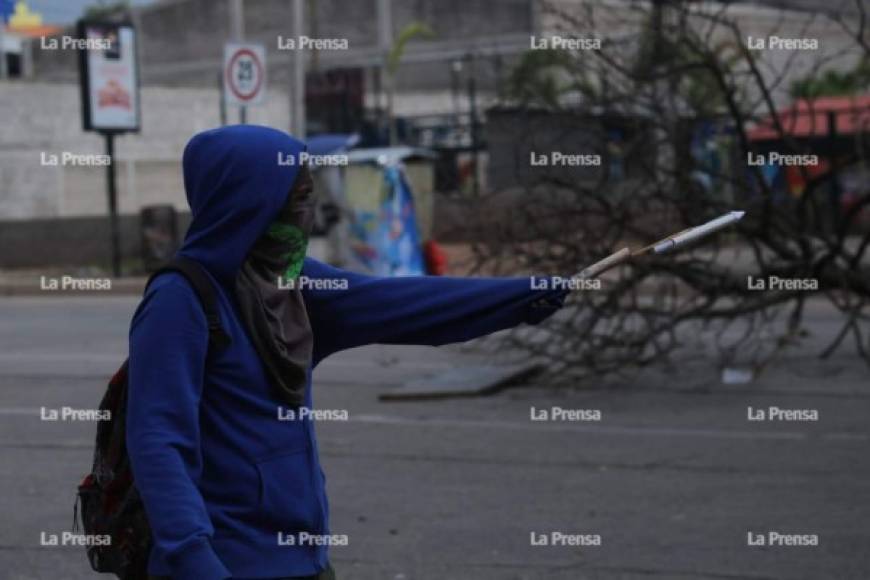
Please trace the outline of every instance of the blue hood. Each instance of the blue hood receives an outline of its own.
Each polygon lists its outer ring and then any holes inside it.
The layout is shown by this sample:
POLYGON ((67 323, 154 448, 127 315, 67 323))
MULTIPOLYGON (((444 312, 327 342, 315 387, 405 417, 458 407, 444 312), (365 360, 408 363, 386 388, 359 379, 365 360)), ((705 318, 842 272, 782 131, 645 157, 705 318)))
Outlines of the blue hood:
POLYGON ((284 206, 300 168, 300 155, 306 148, 304 143, 281 131, 261 126, 237 125, 205 131, 194 136, 186 146, 183 156, 184 187, 193 218, 179 254, 199 261, 220 283, 231 285, 251 248, 284 206))

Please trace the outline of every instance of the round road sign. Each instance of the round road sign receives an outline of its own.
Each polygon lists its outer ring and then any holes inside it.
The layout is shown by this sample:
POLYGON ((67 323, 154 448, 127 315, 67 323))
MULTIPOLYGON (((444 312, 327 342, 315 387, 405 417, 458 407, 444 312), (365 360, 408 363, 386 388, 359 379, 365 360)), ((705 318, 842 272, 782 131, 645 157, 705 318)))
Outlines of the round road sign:
POLYGON ((233 97, 244 103, 255 101, 259 96, 263 85, 265 70, 260 56, 249 47, 239 46, 229 55, 225 71, 227 86, 233 97))

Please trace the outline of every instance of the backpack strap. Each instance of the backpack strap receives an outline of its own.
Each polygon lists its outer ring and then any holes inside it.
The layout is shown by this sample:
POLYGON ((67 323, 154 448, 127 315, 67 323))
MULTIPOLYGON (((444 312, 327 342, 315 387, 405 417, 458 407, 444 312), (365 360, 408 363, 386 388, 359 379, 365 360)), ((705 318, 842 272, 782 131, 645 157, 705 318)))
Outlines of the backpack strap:
POLYGON ((220 317, 217 298, 213 283, 203 267, 197 261, 181 256, 175 256, 171 261, 153 273, 149 278, 146 287, 158 276, 167 272, 177 272, 183 275, 193 288, 203 308, 208 323, 209 339, 211 345, 218 348, 225 348, 231 344, 231 338, 223 328, 220 317))

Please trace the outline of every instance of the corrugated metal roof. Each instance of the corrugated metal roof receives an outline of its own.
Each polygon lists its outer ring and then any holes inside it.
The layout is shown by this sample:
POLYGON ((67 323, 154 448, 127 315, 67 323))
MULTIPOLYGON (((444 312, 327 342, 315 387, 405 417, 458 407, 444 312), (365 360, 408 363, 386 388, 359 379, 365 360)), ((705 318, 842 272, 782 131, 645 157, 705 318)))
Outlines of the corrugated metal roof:
POLYGON ((824 97, 811 100, 801 100, 784 109, 777 111, 776 116, 782 128, 782 132, 776 127, 774 118, 770 117, 762 121, 748 132, 748 136, 751 141, 777 140, 784 136, 797 137, 822 137, 830 135, 829 118, 834 114, 836 134, 848 135, 870 132, 870 94, 860 96, 824 97))

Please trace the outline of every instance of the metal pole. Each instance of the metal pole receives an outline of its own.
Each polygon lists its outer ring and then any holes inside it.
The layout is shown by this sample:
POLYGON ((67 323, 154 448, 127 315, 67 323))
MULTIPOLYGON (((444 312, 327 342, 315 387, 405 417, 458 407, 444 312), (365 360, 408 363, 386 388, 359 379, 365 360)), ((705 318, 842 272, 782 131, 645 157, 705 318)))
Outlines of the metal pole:
POLYGON ((0 80, 7 79, 7 64, 5 48, 5 20, 0 14, 0 80))
MULTIPOLYGON (((305 140, 306 135, 305 80, 305 61, 303 51, 298 48, 292 51, 292 71, 290 91, 291 107, 291 120, 292 132, 297 138, 305 140)), ((292 27, 293 35, 297 40, 303 35, 304 27, 304 0, 293 0, 292 11, 292 27)))
MULTIPOLYGON (((236 42, 243 42, 245 35, 244 12, 244 0, 229 0, 230 28, 231 39, 236 42)), ((247 120, 246 107, 243 105, 239 107, 239 119, 241 124, 245 124, 247 120)))
POLYGON ((473 194, 479 195, 479 160, 478 151, 479 147, 478 142, 477 110, 475 76, 475 68, 473 60, 469 57, 468 84, 468 97, 470 105, 470 128, 471 144, 473 160, 473 194))
POLYGON ((222 127, 227 125, 227 107, 224 89, 224 77, 223 79, 224 72, 222 71, 218 73, 217 77, 219 96, 220 122, 222 127))
POLYGON ((836 111, 827 111, 828 136, 828 144, 830 155, 831 186, 829 190, 829 199, 832 231, 836 231, 841 213, 841 197, 842 193, 839 180, 839 166, 837 142, 838 138, 837 115, 836 111))
POLYGON ((244 4, 243 0, 229 0, 230 28, 230 34, 233 41, 239 42, 243 41, 245 36, 244 15, 244 4))
POLYGON ((107 166, 107 186, 110 226, 111 265, 113 276, 118 278, 121 274, 120 238, 119 225, 117 209, 117 197, 115 163, 114 144, 114 133, 110 132, 104 133, 106 144, 106 153, 109 158, 109 163, 107 166))
POLYGON ((386 95, 377 94, 379 110, 382 106, 386 109, 386 119, 387 123, 386 132, 389 137, 391 133, 393 123, 391 106, 389 94, 392 89, 386 70, 389 52, 392 45, 392 23, 391 0, 377 0, 377 18, 378 46, 381 57, 381 62, 378 70, 379 86, 386 95), (383 99, 388 102, 382 104, 383 99))

